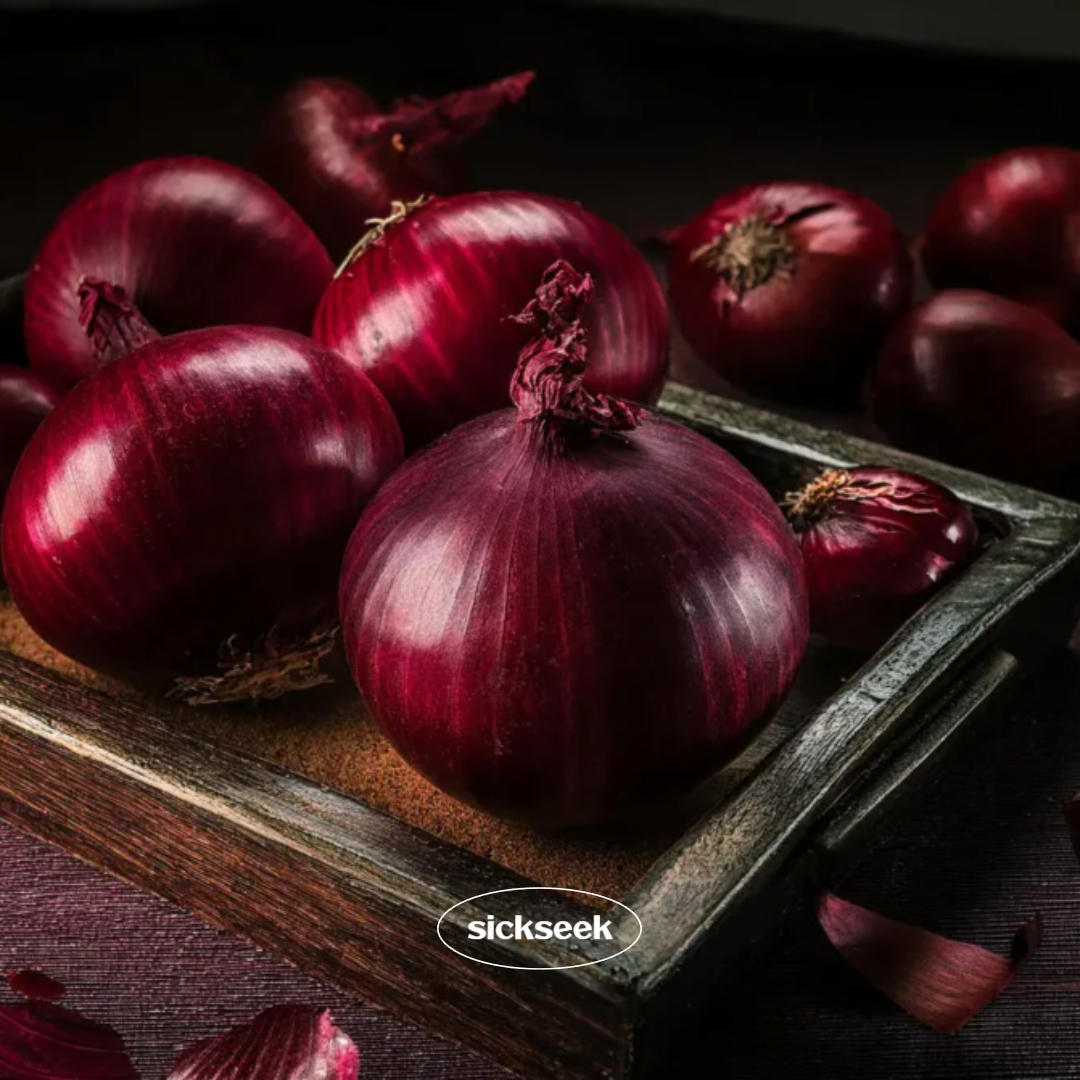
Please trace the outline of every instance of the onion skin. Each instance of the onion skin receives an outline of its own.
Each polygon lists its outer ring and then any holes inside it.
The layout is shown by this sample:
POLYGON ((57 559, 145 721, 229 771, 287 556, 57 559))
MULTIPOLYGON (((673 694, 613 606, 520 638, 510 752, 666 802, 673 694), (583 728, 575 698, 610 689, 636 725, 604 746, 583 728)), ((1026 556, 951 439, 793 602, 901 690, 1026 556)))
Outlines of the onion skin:
POLYGON ((515 407, 492 413, 458 428, 406 463, 388 482, 362 517, 345 556, 339 601, 346 654, 364 698, 380 727, 406 760, 448 793, 496 814, 547 826, 588 825, 634 815, 661 800, 679 795, 732 757, 771 715, 790 686, 806 645, 808 616, 803 566, 792 534, 765 489, 725 451, 690 430, 624 402, 583 392, 580 323, 568 318, 546 355, 526 350, 514 384, 515 407))
POLYGON ((122 170, 85 191, 60 216, 31 266, 26 285, 24 326, 27 351, 32 369, 59 387, 68 387, 126 350, 102 350, 86 323, 86 281, 120 292, 152 331, 135 335, 126 351, 153 336, 224 324, 271 325, 307 334, 320 297, 334 271, 325 249, 296 212, 262 180, 234 166, 207 158, 177 157, 151 160, 122 170))
POLYGON ((1014 149, 977 164, 961 175, 937 203, 921 242, 921 256, 927 276, 937 289, 974 288, 1011 298, 1037 309, 1075 334, 1080 333, 1080 152, 1056 147, 1014 149))
POLYGON ((885 210, 855 193, 814 183, 791 182, 745 186, 722 196, 677 233, 670 261, 670 296, 679 323, 692 348, 722 376, 752 392, 779 399, 849 405, 856 402, 863 375, 895 321, 911 304, 914 267, 903 237, 885 210))
POLYGON ((239 1025, 220 1035, 200 1042, 182 1054, 164 1080, 359 1080, 359 1052, 348 1035, 335 1026, 328 1012, 296 1004, 270 1007, 248 1023, 239 1025))
POLYGON ((330 285, 317 312, 315 337, 359 365, 385 394, 399 418, 408 447, 419 447, 461 423, 508 404, 507 388, 529 333, 511 319, 531 300, 539 278, 556 259, 563 258, 596 279, 596 297, 584 321, 591 346, 586 385, 590 390, 648 404, 658 398, 668 371, 669 325, 663 294, 644 257, 619 230, 577 205, 545 196, 512 192, 487 192, 433 199, 402 214, 366 244, 330 285))
POLYGON ((29 370, 0 363, 0 501, 4 497, 16 466, 26 446, 41 423, 61 399, 60 393, 29 370))
POLYGON ((388 405, 375 388, 340 357, 291 332, 255 326, 199 330, 152 342, 79 384, 44 422, 16 469, 5 507, 2 556, 13 599, 30 626, 55 649, 91 667, 131 676, 211 672, 223 646, 235 635, 248 642, 276 627, 285 641, 332 617, 337 570, 349 535, 367 501, 402 457, 400 434, 388 405))
POLYGON ((809 593, 811 629, 835 643, 870 651, 877 649, 931 596, 975 555, 980 537, 970 509, 946 488, 918 475, 884 467, 868 466, 828 470, 788 500, 804 562, 809 593))
POLYGON ((366 230, 368 219, 387 215, 394 201, 410 201, 422 195, 457 191, 455 172, 445 153, 450 146, 469 138, 486 125, 501 106, 519 101, 534 77, 529 71, 434 101, 412 98, 397 101, 384 113, 368 93, 348 80, 337 78, 308 78, 289 88, 270 111, 256 151, 258 171, 306 218, 336 260, 341 261, 366 230))
POLYGON ((1006 299, 970 289, 945 291, 917 306, 892 334, 870 376, 868 399, 871 416, 892 441, 905 449, 1008 480, 1052 490, 1069 483, 1080 457, 1080 346, 1056 324, 1033 309, 1006 299))

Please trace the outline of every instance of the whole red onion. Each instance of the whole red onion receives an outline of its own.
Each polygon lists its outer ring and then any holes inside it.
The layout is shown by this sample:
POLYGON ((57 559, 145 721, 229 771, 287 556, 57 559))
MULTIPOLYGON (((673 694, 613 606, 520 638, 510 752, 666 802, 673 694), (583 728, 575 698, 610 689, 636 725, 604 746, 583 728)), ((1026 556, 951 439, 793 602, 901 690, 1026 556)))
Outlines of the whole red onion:
POLYGON ((857 194, 817 184, 792 182, 745 186, 719 198, 677 233, 670 264, 670 295, 680 326, 693 349, 723 376, 750 391, 780 398, 850 404, 857 398, 863 372, 877 352, 894 322, 910 305, 914 268, 904 240, 886 211, 857 194))
POLYGON ((725 451, 683 426, 583 387, 586 342, 580 314, 593 282, 558 262, 521 318, 540 333, 524 351, 511 388, 514 405, 461 426, 407 463, 385 486, 361 519, 346 552, 339 599, 346 653, 356 680, 381 729, 410 763, 450 794, 499 814, 549 825, 585 824, 625 816, 660 798, 682 792, 730 758, 777 706, 793 680, 808 637, 805 580, 794 537, 764 488, 725 451))
POLYGON ((1006 479, 1046 488, 1060 487, 1080 463, 1080 346, 1053 321, 1031 308, 991 294, 970 290, 944 291, 916 307, 891 336, 870 376, 869 405, 873 418, 894 443, 906 449, 1006 479))
POLYGON ((32 372, 12 365, 0 364, 0 503, 4 498, 12 475, 22 453, 40 424, 62 398, 59 392, 32 372))
POLYGON ((970 509, 946 488, 916 474, 878 466, 867 466, 848 469, 828 469, 787 500, 804 559, 809 593, 811 630, 837 643, 867 650, 877 649, 944 583, 975 554, 979 534, 970 509))
POLYGON ((927 275, 936 288, 972 287, 1005 296, 1035 307, 1074 333, 1080 332, 1080 152, 1056 147, 1014 149, 977 164, 961 175, 938 202, 922 239, 921 253, 927 275))
POLYGON ((25 339, 31 366, 48 380, 65 387, 155 336, 215 325, 250 323, 308 332, 319 299, 334 270, 322 245, 296 212, 262 180, 234 166, 206 158, 178 157, 152 160, 121 170, 83 193, 61 215, 42 246, 26 280, 25 339))
POLYGON ((449 193, 457 187, 445 154, 447 149, 479 132, 501 106, 521 100, 534 75, 529 71, 432 101, 414 97, 393 102, 385 113, 371 96, 348 79, 310 78, 293 85, 272 108, 257 148, 258 171, 306 218, 336 260, 342 260, 366 230, 368 219, 387 215, 395 201, 411 201, 424 194, 449 193))
POLYGON ((317 660, 329 647, 319 630, 333 615, 336 580, 346 542, 366 502, 401 458, 401 435, 388 405, 369 380, 335 354, 292 332, 270 328, 230 327, 195 331, 153 341, 80 383, 43 423, 14 473, 4 512, 3 562, 13 599, 30 626, 57 650, 92 667, 134 676, 182 673, 193 678, 183 686, 191 700, 270 696, 317 681, 317 660), (211 674, 221 655, 231 669, 223 679, 211 674))
POLYGON ((316 317, 315 337, 357 363, 387 396, 402 426, 407 445, 417 447, 469 419, 504 406, 517 358, 529 334, 511 318, 529 302, 543 272, 559 257, 595 276, 597 297, 585 321, 591 344, 587 388, 650 404, 658 398, 668 370, 668 320, 662 291, 643 256, 619 230, 577 205, 545 196, 511 192, 488 192, 440 198, 399 207, 392 217, 369 231, 324 296, 316 317))

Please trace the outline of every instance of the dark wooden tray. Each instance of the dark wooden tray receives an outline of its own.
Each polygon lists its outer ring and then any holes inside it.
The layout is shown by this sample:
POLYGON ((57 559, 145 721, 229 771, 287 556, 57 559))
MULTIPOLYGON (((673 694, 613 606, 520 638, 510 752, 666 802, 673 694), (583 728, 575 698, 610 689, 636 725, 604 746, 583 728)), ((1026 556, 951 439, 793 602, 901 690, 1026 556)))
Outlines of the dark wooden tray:
MULTIPOLYGON (((472 963, 446 950, 435 932, 440 917, 452 904, 480 893, 530 884, 519 875, 348 797, 243 753, 194 739, 151 705, 102 693, 10 654, 0 654, 0 817, 263 946, 337 985, 481 1050, 528 1077, 625 1079, 655 1072, 665 1041, 712 986, 736 978, 749 957, 772 938, 785 913, 801 909, 806 882, 841 875, 884 819, 1049 650, 1066 639, 1080 592, 1080 506, 673 385, 661 401, 665 412, 732 449, 776 494, 795 487, 821 466, 876 462, 912 468, 948 485, 979 510, 1001 535, 969 570, 911 620, 879 654, 793 717, 791 703, 776 747, 710 789, 712 800, 703 816, 666 851, 623 900, 638 914, 645 929, 632 949, 599 965, 558 970, 513 970, 472 963)), ((488 958, 509 965, 556 968, 604 955, 589 943, 503 942, 486 947, 488 958)), ((593 911, 564 895, 551 899, 549 915, 574 921, 593 911)), ((629 945, 639 927, 629 915, 614 924, 617 940, 629 945)), ((463 934, 460 914, 449 914, 443 930, 463 934)), ((496 896, 488 909, 497 917, 508 910, 496 896)))

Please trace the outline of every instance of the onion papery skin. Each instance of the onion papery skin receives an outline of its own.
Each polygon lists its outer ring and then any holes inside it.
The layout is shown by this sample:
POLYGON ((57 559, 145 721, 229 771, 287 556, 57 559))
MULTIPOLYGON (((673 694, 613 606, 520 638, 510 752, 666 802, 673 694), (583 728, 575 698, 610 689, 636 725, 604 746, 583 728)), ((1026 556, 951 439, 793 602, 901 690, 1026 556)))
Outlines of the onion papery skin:
POLYGON ((1008 297, 1040 310, 1074 334, 1080 333, 1080 152, 1055 146, 1014 149, 977 164, 961 175, 937 202, 921 241, 921 257, 927 277, 937 289, 973 288, 1008 297))
POLYGON ((351 530, 370 497, 402 457, 400 433, 388 405, 371 383, 341 358, 300 335, 272 328, 228 327, 194 331, 151 342, 80 383, 42 424, 16 470, 5 507, 2 556, 13 599, 30 626, 55 649, 91 667, 132 676, 210 672, 229 641, 252 642, 274 629, 285 642, 333 616, 337 571, 351 530))
POLYGON ((121 1036, 111 1027, 91 1021, 77 1012, 55 1004, 33 1002, 25 1004, 0 1006, 0 1076, 8 1080, 139 1080, 139 1075, 126 1051, 121 1036))
POLYGON ((681 329, 695 352, 730 382, 757 394, 799 402, 809 401, 848 406, 856 403, 864 374, 899 316, 911 306, 914 266, 905 241, 888 213, 861 195, 815 183, 787 182, 745 186, 720 197, 677 233, 670 260, 670 297, 681 329))
POLYGON ((998 477, 1054 491, 1070 484, 1080 458, 1080 345, 1045 315, 1013 301, 975 290, 947 290, 917 306, 891 336, 870 376, 868 402, 872 417, 894 444, 915 452, 998 477))
POLYGON ((837 644, 869 651, 877 649, 931 596, 975 555, 980 537, 970 509, 946 488, 918 475, 884 467, 866 466, 857 468, 828 470, 791 499, 796 530, 805 563, 812 630, 837 644))
POLYGON ((61 395, 54 387, 26 369, 0 363, 0 502, 4 497, 16 466, 26 446, 41 423, 60 401, 61 395))
POLYGON ((60 387, 70 386, 114 357, 101 354, 82 325, 81 288, 87 280, 119 289, 158 333, 166 335, 209 326, 233 324, 269 325, 308 334, 317 305, 334 269, 323 246, 297 213, 261 179, 232 165, 198 156, 154 159, 120 171, 85 191, 62 213, 42 245, 27 277, 24 320, 26 347, 32 369, 60 387))
POLYGON ((446 150, 481 130, 501 106, 520 100, 534 76, 529 71, 434 101, 410 98, 395 102, 384 112, 368 93, 348 80, 337 78, 307 78, 290 87, 270 110, 256 150, 257 170, 306 218, 336 260, 341 261, 366 230, 368 220, 388 214, 394 201, 411 201, 424 194, 448 194, 460 189, 460 171, 446 150))
POLYGON ((512 192, 486 192, 432 199, 392 224, 349 263, 327 290, 316 317, 315 337, 359 365, 389 399, 402 426, 407 446, 419 447, 461 423, 508 404, 508 387, 520 352, 530 334, 512 319, 531 299, 542 274, 559 257, 595 278, 596 296, 584 320, 590 343, 587 388, 637 402, 653 403, 659 396, 668 372, 669 326, 663 293, 643 256, 618 229, 578 205, 545 196, 512 192))

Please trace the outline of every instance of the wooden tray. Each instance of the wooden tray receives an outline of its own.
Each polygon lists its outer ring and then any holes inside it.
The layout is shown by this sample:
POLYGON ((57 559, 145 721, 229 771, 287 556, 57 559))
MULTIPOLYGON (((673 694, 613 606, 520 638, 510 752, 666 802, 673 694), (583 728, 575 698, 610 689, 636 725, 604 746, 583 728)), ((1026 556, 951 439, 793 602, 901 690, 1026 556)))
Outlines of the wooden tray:
MULTIPOLYGON (((1068 637, 1080 592, 1080 507, 684 388, 671 385, 662 402, 663 411, 732 449, 776 494, 795 487, 822 466, 879 462, 915 469, 948 485, 980 511, 1000 537, 959 580, 918 613, 884 649, 847 680, 810 670, 832 680, 827 692, 789 700, 779 742, 765 757, 759 751, 705 790, 712 800, 703 814, 621 899, 640 917, 644 930, 633 949, 600 964, 556 970, 513 970, 472 963, 446 950, 435 930, 449 906, 481 893, 531 884, 507 869, 280 767, 186 734, 154 705, 103 693, 15 656, 0 653, 0 817, 263 946, 339 986, 476 1048, 529 1077, 627 1080, 654 1072, 672 1032, 716 983, 733 979, 788 911, 800 909, 808 872, 825 879, 843 872, 884 818, 1050 649, 1068 637)), ((556 942, 485 945, 487 958, 503 964, 553 969, 610 954, 614 949, 556 942)), ((573 921, 594 911, 564 894, 552 894, 549 915, 573 921)), ((628 913, 613 924, 617 942, 630 944, 639 927, 628 913)), ((443 933, 464 934, 461 909, 444 920, 443 933)), ((0 311, 17 312, 17 300, 0 288, 0 311)), ((494 896, 488 910, 498 918, 510 909, 494 896)))

